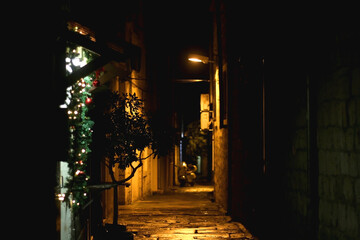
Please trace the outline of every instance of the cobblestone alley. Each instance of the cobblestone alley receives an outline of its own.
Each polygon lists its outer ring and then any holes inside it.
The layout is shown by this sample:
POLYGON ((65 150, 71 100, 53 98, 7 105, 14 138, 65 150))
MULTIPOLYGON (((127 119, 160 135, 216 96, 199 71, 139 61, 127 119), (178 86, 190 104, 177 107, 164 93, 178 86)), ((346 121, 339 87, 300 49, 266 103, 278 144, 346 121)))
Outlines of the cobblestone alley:
POLYGON ((171 193, 157 194, 131 205, 125 205, 119 206, 119 224, 126 225, 128 231, 134 233, 134 239, 230 239, 255 239, 245 228, 240 222, 232 222, 230 217, 225 215, 225 212, 215 203, 211 201, 213 188, 210 186, 197 186, 193 187, 174 188, 171 193))

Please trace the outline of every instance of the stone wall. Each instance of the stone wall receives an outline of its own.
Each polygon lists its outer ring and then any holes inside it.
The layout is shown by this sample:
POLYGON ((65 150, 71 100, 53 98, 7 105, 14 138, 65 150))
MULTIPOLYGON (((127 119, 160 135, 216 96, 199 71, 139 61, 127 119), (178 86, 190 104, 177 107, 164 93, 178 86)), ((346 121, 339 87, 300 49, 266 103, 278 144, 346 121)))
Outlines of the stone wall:
MULTIPOLYGON (((360 239, 360 141, 360 58, 359 31, 355 29, 336 28, 331 24, 328 29, 316 26, 315 21, 299 21, 299 25, 291 24, 277 33, 272 32, 265 41, 262 32, 253 24, 247 28, 247 23, 255 18, 239 13, 239 9, 232 6, 230 1, 213 1, 215 17, 217 7, 222 11, 225 3, 226 25, 221 18, 220 24, 226 35, 216 34, 218 22, 214 22, 213 51, 213 59, 219 56, 217 41, 221 40, 223 44, 223 56, 228 67, 228 96, 229 112, 227 140, 223 142, 223 129, 217 129, 219 123, 217 118, 214 126, 215 200, 220 203, 228 199, 227 211, 233 219, 237 219, 263 236, 273 238, 282 230, 280 238, 295 239, 360 239), (265 98, 265 123, 261 124, 262 113, 256 110, 262 107, 261 83, 256 64, 247 64, 246 59, 263 56, 262 48, 267 42, 271 53, 267 53, 264 78, 265 98), (260 153, 265 152, 265 165, 263 169, 260 153), (228 182, 227 190, 219 185, 228 182), (228 157, 229 163, 222 161, 224 156, 228 157), (265 135, 260 131, 263 126, 265 135)), ((215 110, 218 103, 216 85, 213 89, 215 110)), ((212 71, 222 71, 217 63, 212 71)), ((215 76, 214 83, 218 81, 215 76)))
POLYGON ((216 124, 214 134, 215 141, 213 142, 214 146, 214 196, 216 201, 220 206, 227 210, 228 200, 228 130, 223 128, 221 129, 216 124))
POLYGON ((335 51, 323 51, 328 53, 329 61, 325 64, 314 65, 306 71, 301 69, 300 76, 294 82, 297 88, 292 97, 287 99, 294 110, 287 117, 290 121, 287 129, 290 141, 290 146, 288 150, 288 158, 284 160, 285 172, 284 178, 285 214, 284 223, 293 234, 300 237, 311 237, 315 230, 318 239, 360 239, 359 225, 360 221, 360 109, 360 75, 359 58, 354 56, 352 52, 343 50, 346 45, 348 50, 353 48, 349 47, 349 39, 341 42, 338 37, 334 45, 335 51), (318 170, 309 165, 314 160, 309 159, 309 142, 315 135, 316 139, 312 139, 314 143, 315 158, 318 170), (314 135, 309 132, 308 117, 309 109, 314 108, 313 115, 315 122, 314 135), (312 92, 314 97, 308 106, 306 78, 310 79, 312 92), (315 196, 311 188, 317 185, 315 196), (312 182, 311 175, 315 177, 316 183, 312 182))
POLYGON ((358 239, 360 236, 359 224, 360 226, 360 67, 352 67, 344 66, 336 69, 329 75, 324 83, 320 86, 318 100, 318 137, 317 141, 318 147, 319 169, 319 229, 320 239, 358 239))
POLYGON ((227 96, 224 96, 224 71, 226 64, 225 39, 225 22, 222 2, 218 7, 218 11, 214 9, 213 16, 213 33, 212 46, 210 58, 216 60, 214 64, 211 67, 212 71, 210 77, 212 80, 211 86, 212 90, 210 99, 212 99, 214 113, 212 115, 213 127, 214 131, 213 132, 212 150, 214 178, 214 196, 217 203, 226 210, 228 210, 229 182, 228 156, 229 152, 228 145, 228 128, 221 123, 223 119, 221 116, 226 106, 224 101, 227 96))
POLYGON ((288 158, 284 163, 286 171, 284 175, 285 198, 287 210, 285 218, 288 220, 294 234, 303 237, 307 237, 306 235, 309 231, 308 221, 310 197, 309 193, 310 189, 308 156, 308 133, 306 99, 306 88, 305 79, 301 79, 297 84, 299 88, 292 100, 291 98, 292 105, 296 110, 295 116, 287 118, 291 121, 289 129, 291 129, 290 136, 290 149, 288 149, 288 158), (305 230, 302 233, 299 229, 305 230))

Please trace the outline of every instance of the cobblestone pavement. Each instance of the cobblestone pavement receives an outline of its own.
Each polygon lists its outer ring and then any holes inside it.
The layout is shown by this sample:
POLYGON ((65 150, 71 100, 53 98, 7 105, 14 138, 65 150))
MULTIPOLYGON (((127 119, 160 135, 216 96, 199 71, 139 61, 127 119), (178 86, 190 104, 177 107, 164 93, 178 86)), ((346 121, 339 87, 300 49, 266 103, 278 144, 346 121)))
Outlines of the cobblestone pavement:
POLYGON ((134 232, 134 239, 207 239, 255 239, 245 228, 241 223, 231 221, 230 217, 225 215, 225 212, 216 204, 210 200, 212 188, 208 186, 197 186, 195 187, 175 188, 172 192, 163 194, 157 194, 130 205, 125 205, 119 206, 119 224, 126 225, 127 231, 134 232))

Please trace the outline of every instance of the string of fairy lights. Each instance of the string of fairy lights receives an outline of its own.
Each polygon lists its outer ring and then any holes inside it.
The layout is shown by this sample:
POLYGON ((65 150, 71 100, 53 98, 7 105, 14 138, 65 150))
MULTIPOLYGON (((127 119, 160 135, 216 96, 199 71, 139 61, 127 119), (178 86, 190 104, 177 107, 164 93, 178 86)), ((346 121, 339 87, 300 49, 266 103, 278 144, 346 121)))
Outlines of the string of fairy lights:
MULTIPOLYGON (((67 190, 65 193, 58 193, 57 196, 60 201, 66 201, 73 208, 77 208, 86 204, 88 195, 87 183, 90 177, 87 173, 87 161, 91 151, 90 146, 92 139, 93 128, 94 123, 88 115, 89 109, 93 107, 93 102, 91 92, 94 88, 98 87, 100 83, 98 79, 100 76, 100 70, 78 80, 73 84, 67 88, 67 97, 64 104, 59 107, 67 109, 69 135, 68 164, 69 171, 65 186, 67 190)), ((81 47, 73 45, 66 48, 66 73, 68 75, 90 62, 95 56, 91 51, 81 47)))

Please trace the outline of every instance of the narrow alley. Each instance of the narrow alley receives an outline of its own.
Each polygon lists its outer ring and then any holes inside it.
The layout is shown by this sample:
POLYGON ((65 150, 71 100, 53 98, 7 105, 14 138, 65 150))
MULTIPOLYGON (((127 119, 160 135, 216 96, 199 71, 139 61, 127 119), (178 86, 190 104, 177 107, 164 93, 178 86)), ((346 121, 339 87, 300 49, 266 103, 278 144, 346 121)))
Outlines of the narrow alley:
POLYGON ((298 3, 282 5, 225 0, 200 0, 162 1, 128 0, 117 1, 55 0, 40 4, 30 3, 35 10, 18 3, 14 9, 21 19, 14 14, 4 24, 17 23, 4 32, 4 38, 16 46, 3 45, 13 55, 9 65, 14 69, 3 68, 10 77, 3 80, 9 85, 3 89, 15 94, 3 106, 18 99, 23 103, 3 112, 3 116, 16 123, 6 141, 14 145, 4 162, 12 166, 3 168, 14 176, 3 184, 17 191, 3 191, 6 201, 16 203, 12 210, 21 210, 10 223, 17 228, 11 234, 26 233, 28 237, 61 240, 119 240, 131 235, 131 239, 222 239, 351 240, 360 239, 360 35, 358 7, 345 4, 343 11, 337 2, 332 12, 325 3, 320 8, 298 3), (25 226, 35 233, 23 231, 25 226), (31 191, 30 195, 23 193, 27 188, 31 191), (32 210, 27 214, 22 213, 23 209, 32 210), (28 96, 17 93, 22 89, 28 96), (14 198, 12 192, 21 193, 14 198))
POLYGON ((255 239, 245 228, 241 223, 232 221, 230 216, 225 215, 225 211, 212 201, 213 186, 203 186, 199 185, 194 187, 174 187, 171 192, 162 194, 156 194, 145 199, 130 205, 123 205, 119 207, 119 224, 126 225, 127 231, 134 233, 134 239, 255 239))

